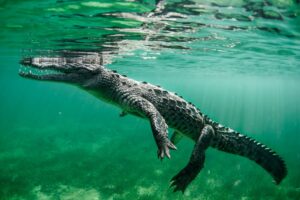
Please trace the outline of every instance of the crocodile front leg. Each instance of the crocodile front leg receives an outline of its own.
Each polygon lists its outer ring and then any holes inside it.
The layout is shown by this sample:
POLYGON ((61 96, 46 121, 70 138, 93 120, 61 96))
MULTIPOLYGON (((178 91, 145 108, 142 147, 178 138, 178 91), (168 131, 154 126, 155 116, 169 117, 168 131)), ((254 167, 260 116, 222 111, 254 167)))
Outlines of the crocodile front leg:
POLYGON ((160 159, 163 159, 165 155, 170 159, 170 155, 169 148, 175 150, 176 150, 176 148, 174 144, 168 139, 168 126, 162 116, 151 102, 139 96, 135 95, 124 95, 123 103, 127 108, 129 112, 137 113, 141 116, 143 116, 149 119, 154 138, 158 148, 158 150, 157 154, 160 159))
POLYGON ((180 191, 184 192, 187 187, 198 174, 203 167, 204 166, 205 156, 205 151, 209 146, 214 135, 214 131, 212 127, 209 125, 205 125, 201 132, 200 136, 194 147, 192 154, 188 163, 177 175, 172 178, 171 183, 171 187, 174 186, 174 192, 179 191, 180 191))

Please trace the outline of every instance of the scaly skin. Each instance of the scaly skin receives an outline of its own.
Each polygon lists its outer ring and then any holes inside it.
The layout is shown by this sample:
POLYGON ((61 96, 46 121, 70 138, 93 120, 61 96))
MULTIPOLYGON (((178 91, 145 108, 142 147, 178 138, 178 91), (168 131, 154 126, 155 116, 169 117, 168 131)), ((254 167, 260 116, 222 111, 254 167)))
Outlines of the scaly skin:
POLYGON ((90 93, 100 99, 118 106, 123 110, 120 116, 124 116, 129 113, 149 120, 158 149, 158 156, 161 160, 166 156, 170 158, 170 154, 169 149, 177 149, 173 143, 178 142, 182 135, 189 137, 195 142, 195 146, 189 162, 177 175, 173 177, 171 186, 174 186, 174 191, 180 191, 184 192, 188 185, 197 175, 204 166, 205 155, 205 151, 208 147, 212 147, 227 152, 243 156, 253 160, 267 171, 274 179, 277 184, 286 176, 287 172, 284 162, 279 156, 269 149, 254 140, 240 134, 213 121, 203 114, 191 103, 189 103, 175 93, 165 90, 160 87, 144 82, 139 82, 119 74, 115 71, 109 70, 98 64, 98 60, 87 56, 78 58, 66 58, 62 57, 52 58, 43 57, 39 58, 26 58, 21 61, 22 65, 35 68, 42 70, 49 69, 60 72, 56 74, 51 74, 37 75, 31 72, 19 72, 22 77, 39 80, 50 81, 58 81, 73 84, 90 93), (168 138, 168 127, 175 129, 171 142, 168 138))

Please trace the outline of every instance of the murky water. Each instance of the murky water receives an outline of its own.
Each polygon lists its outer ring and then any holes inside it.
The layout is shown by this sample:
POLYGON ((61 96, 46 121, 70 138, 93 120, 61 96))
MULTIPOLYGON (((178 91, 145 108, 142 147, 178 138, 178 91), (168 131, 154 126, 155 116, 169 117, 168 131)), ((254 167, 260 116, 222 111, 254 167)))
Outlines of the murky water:
POLYGON ((266 1, 168 0, 155 12, 155 0, 107 1, 54 0, 38 1, 30 0, 16 1, 1 0, 0 5, 0 86, 0 199, 181 199, 300 199, 300 106, 300 4, 295 1, 270 0, 266 1), (156 158, 156 147, 148 122, 133 116, 119 117, 120 110, 97 99, 84 91, 67 84, 40 82, 21 78, 18 74, 20 58, 28 56, 63 56, 95 53, 101 55, 103 64, 110 69, 114 69, 134 79, 160 85, 167 89, 178 93, 193 103, 214 120, 256 139, 274 149, 287 163, 288 175, 279 186, 274 185, 270 176, 255 163, 244 158, 211 149, 207 151, 205 167, 184 193, 173 193, 169 186, 170 179, 188 162, 194 143, 186 138, 177 145, 178 150, 172 152, 172 159, 161 162, 156 158))

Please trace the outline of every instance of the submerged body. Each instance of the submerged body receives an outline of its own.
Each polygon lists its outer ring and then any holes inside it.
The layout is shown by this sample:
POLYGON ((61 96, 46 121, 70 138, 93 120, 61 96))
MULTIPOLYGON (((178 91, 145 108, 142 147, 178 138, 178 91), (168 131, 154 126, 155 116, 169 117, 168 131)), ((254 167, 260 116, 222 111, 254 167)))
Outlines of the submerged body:
POLYGON ((87 57, 75 58, 69 58, 59 57, 57 58, 27 58, 20 61, 24 66, 28 66, 43 70, 44 69, 49 69, 60 72, 56 74, 50 74, 38 75, 31 72, 20 72, 20 75, 27 78, 49 81, 57 81, 64 82, 76 85, 100 99, 118 106, 123 110, 120 116, 123 116, 129 113, 149 120, 158 149, 158 157, 162 159, 166 156, 170 157, 169 149, 176 149, 175 145, 183 135, 192 139, 195 143, 193 151, 188 164, 172 179, 172 186, 174 186, 174 191, 184 191, 190 183, 197 175, 204 166, 205 155, 205 151, 209 146, 230 153, 244 156, 254 161, 266 170, 274 179, 278 185, 286 175, 287 171, 284 162, 275 152, 261 144, 231 129, 225 127, 213 121, 201 113, 193 104, 188 102, 176 94, 163 89, 160 87, 144 82, 139 82, 121 75, 114 71, 105 68, 96 61, 94 61, 87 57), (173 128, 175 130, 171 140, 168 139, 168 127, 173 128))

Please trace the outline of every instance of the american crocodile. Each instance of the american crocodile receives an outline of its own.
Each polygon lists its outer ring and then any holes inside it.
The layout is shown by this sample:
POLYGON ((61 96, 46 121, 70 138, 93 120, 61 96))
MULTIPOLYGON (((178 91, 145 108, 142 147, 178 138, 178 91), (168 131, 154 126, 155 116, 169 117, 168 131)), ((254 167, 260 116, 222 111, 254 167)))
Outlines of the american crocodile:
POLYGON ((195 145, 188 164, 176 175, 171 179, 171 185, 175 191, 180 191, 184 192, 187 187, 204 166, 205 156, 205 152, 208 147, 212 147, 222 151, 246 157, 254 161, 267 171, 274 179, 276 184, 279 184, 286 175, 287 171, 284 161, 272 150, 254 140, 220 124, 212 120, 201 112, 196 106, 174 93, 146 82, 140 82, 129 78, 114 71, 104 67, 99 60, 87 56, 77 58, 55 57, 25 58, 20 62, 25 68, 18 73, 23 77, 43 81, 52 81, 68 83, 75 85, 102 100, 118 106, 123 110, 120 116, 128 114, 132 114, 150 121, 152 131, 158 150, 157 154, 160 159, 166 157, 170 158, 170 149, 176 149, 175 145, 179 141, 182 136, 186 136, 194 141, 195 145), (173 128, 175 131, 170 140, 168 137, 168 127, 173 128), (27 68, 35 68, 33 71, 24 70, 27 68), (44 73, 48 69, 52 72, 44 73))

